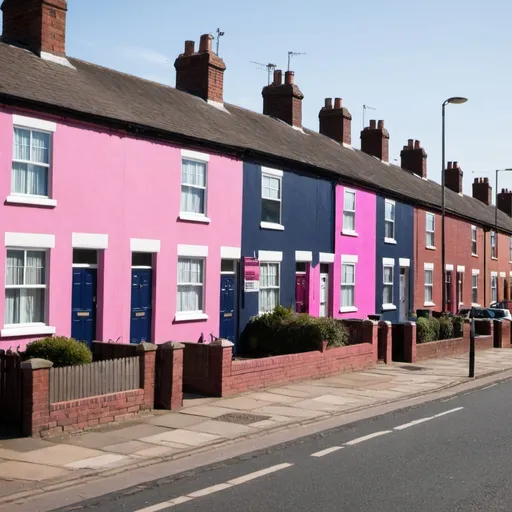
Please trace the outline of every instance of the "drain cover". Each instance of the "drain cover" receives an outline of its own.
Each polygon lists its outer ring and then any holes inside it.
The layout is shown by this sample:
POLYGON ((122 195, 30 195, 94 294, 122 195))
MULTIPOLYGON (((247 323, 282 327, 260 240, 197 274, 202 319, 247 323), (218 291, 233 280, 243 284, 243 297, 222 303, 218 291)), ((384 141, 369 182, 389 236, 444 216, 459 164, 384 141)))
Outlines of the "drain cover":
POLYGON ((400 366, 400 368, 411 371, 421 371, 425 369, 425 368, 420 367, 416 366, 412 366, 406 365, 408 366, 400 366))
POLYGON ((268 419, 270 416, 256 415, 245 413, 229 413, 216 418, 217 421, 222 421, 230 423, 234 423, 242 425, 246 425, 268 419))

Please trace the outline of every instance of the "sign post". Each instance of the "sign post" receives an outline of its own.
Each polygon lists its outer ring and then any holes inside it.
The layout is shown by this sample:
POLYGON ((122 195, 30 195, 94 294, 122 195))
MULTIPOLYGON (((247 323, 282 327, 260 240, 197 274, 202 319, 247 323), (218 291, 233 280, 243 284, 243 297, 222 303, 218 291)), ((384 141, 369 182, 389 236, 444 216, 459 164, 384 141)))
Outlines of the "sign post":
POLYGON ((469 367, 469 378, 474 378, 475 374, 475 329, 474 310, 473 306, 470 311, 470 334, 469 367))

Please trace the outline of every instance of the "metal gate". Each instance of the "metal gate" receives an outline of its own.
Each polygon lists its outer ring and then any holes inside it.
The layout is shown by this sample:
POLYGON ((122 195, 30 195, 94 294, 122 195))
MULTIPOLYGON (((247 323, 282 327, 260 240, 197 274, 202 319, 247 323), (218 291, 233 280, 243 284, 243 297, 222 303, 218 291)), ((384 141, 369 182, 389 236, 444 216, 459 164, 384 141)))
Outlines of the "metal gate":
POLYGON ((2 351, 0 351, 0 423, 9 424, 17 427, 21 427, 22 419, 22 382, 21 359, 19 354, 2 351))

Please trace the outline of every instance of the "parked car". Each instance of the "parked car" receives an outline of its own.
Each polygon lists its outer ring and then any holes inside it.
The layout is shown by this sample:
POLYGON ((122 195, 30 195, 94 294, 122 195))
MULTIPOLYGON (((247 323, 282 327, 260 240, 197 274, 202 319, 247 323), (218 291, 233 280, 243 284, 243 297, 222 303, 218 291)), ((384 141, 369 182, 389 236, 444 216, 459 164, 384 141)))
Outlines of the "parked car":
POLYGON ((509 309, 504 309, 495 307, 491 307, 493 308, 489 308, 495 313, 495 318, 500 319, 505 319, 511 321, 512 321, 512 315, 509 309))
POLYGON ((474 318, 479 319, 491 319, 496 318, 495 310, 488 308, 477 307, 473 308, 464 308, 460 309, 458 315, 468 317, 472 309, 473 311, 474 318))
POLYGON ((494 309, 505 309, 511 312, 512 312, 512 300, 505 300, 501 301, 492 303, 490 307, 494 309))

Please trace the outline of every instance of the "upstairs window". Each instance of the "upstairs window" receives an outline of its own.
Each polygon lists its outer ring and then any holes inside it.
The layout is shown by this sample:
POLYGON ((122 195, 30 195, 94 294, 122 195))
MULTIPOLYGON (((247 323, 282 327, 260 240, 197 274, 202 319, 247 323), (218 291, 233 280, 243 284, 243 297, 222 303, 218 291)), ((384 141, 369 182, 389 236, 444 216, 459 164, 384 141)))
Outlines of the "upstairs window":
POLYGON ((207 175, 207 166, 206 162, 195 161, 183 158, 182 163, 181 192, 180 212, 193 214, 199 216, 206 216, 207 175))
POLYGON ((471 226, 471 233, 472 247, 471 245, 472 251, 472 255, 477 255, 477 230, 476 226, 471 226))
POLYGON ((44 197, 48 197, 49 193, 49 177, 50 167, 51 137, 51 133, 17 127, 14 127, 14 137, 12 171, 11 192, 14 195, 24 195, 44 197))
POLYGON ((426 246, 429 248, 435 248, 435 216, 431 213, 426 213, 426 246))
POLYGON ((344 193, 343 214, 343 232, 355 233, 356 196, 356 192, 353 190, 345 189, 344 193))
POLYGON ((385 199, 385 240, 395 241, 395 201, 385 199))
POLYGON ((497 258, 496 241, 496 235, 495 231, 491 231, 491 258, 497 258))
POLYGON ((275 175, 262 173, 262 222, 278 225, 282 224, 281 223, 282 188, 282 177, 275 175))

